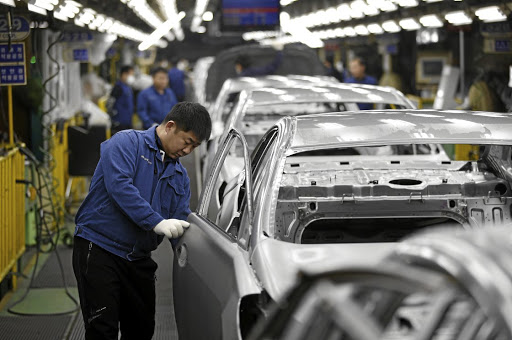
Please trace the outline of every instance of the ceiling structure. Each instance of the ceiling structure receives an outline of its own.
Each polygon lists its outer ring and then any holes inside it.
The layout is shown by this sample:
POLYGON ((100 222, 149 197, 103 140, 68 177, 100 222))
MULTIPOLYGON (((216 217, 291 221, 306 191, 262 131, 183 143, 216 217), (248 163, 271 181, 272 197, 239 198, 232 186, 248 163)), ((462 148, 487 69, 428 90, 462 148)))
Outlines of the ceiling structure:
MULTIPOLYGON (((313 47, 322 47, 321 40, 396 32, 400 30, 413 30, 423 27, 440 27, 446 25, 461 25, 476 21, 487 21, 476 13, 481 8, 491 8, 506 20, 511 21, 512 1, 494 0, 356 0, 281 0, 281 30, 289 34, 274 32, 251 32, 244 35, 244 40, 256 40, 262 43, 271 43, 277 35, 285 42, 301 41, 313 47)), ((47 20, 53 28, 65 30, 95 30, 114 34, 138 42, 149 41, 148 46, 155 45, 161 47, 165 47, 173 42, 192 38, 196 34, 208 32, 210 37, 232 36, 233 32, 220 32, 221 0, 28 0, 0 0, 0 4, 15 6, 17 15, 21 12, 35 21, 47 20), (203 22, 204 12, 208 12, 210 22, 203 22)))

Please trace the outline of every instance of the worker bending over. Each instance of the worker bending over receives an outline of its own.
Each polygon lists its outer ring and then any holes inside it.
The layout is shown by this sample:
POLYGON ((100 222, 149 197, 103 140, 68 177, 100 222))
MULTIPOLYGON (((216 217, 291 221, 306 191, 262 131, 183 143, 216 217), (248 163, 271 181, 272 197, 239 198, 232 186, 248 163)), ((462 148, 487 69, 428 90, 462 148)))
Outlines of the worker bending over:
POLYGON ((118 339, 119 326, 123 339, 150 340, 154 332, 155 320, 155 272, 158 265, 151 259, 151 253, 166 236, 174 246, 189 224, 186 220, 189 214, 190 184, 187 172, 180 162, 180 158, 189 154, 204 140, 208 140, 211 132, 210 114, 199 104, 184 102, 176 105, 161 124, 144 131, 126 130, 119 132, 101 145, 101 157, 93 175, 89 192, 77 213, 73 255, 73 267, 77 282, 87 339, 118 339))

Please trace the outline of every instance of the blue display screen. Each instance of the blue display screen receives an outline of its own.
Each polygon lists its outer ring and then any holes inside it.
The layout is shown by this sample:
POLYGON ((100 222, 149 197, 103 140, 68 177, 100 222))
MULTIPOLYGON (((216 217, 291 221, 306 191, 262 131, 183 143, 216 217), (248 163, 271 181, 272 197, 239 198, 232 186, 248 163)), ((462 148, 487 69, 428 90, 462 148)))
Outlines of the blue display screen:
POLYGON ((222 23, 224 28, 241 29, 268 28, 270 29, 279 26, 280 2, 279 0, 222 0, 222 23))

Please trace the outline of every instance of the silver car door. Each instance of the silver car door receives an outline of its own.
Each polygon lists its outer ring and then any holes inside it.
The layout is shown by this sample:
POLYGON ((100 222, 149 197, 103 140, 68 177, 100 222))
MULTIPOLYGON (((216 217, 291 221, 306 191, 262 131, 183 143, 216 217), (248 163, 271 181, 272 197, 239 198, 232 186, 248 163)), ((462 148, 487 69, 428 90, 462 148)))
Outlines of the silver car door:
POLYGON ((236 176, 245 189, 245 204, 243 214, 248 214, 248 221, 252 221, 252 186, 249 155, 245 138, 233 128, 220 146, 207 181, 204 187, 197 212, 193 212, 188 219, 191 225, 177 245, 173 268, 174 305, 177 325, 180 339, 240 339, 239 312, 241 298, 247 295, 260 293, 260 289, 250 265, 246 249, 237 242, 236 238, 216 224, 218 214, 210 213, 208 207, 218 194, 215 190, 220 171, 226 158, 236 141, 244 148, 244 169, 236 176))

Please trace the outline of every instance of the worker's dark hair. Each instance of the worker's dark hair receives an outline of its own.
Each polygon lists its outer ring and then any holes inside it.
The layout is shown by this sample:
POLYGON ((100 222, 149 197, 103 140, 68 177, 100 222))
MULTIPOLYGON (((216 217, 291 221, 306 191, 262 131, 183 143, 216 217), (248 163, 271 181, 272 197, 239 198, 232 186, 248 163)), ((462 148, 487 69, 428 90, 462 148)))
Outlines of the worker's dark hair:
POLYGON ((159 66, 154 68, 153 68, 150 73, 151 73, 151 77, 152 75, 153 77, 158 73, 162 72, 166 74, 169 72, 163 67, 159 66))
POLYGON ((135 69, 130 65, 123 65, 120 70, 120 75, 124 75, 122 74, 127 73, 135 69))
POLYGON ((170 112, 167 115, 162 123, 165 124, 170 121, 174 121, 179 129, 186 132, 191 131, 195 134, 200 141, 208 140, 210 137, 212 126, 209 112, 207 111, 205 107, 197 103, 187 102, 180 102, 174 106, 170 112))
POLYGON ((251 66, 251 64, 250 60, 248 56, 244 54, 240 55, 235 59, 235 64, 239 64, 241 65, 243 69, 247 68, 251 66))

